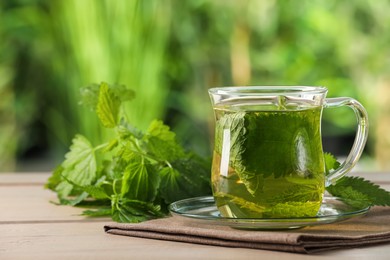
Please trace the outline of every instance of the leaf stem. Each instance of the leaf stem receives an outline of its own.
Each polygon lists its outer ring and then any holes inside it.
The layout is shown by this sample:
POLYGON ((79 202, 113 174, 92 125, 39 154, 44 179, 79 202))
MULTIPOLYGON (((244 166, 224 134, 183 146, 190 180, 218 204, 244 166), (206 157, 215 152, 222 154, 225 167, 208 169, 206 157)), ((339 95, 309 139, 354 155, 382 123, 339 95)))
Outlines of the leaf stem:
POLYGON ((105 142, 107 143, 104 143, 95 147, 94 149, 95 151, 100 149, 104 148, 109 145, 109 142, 105 142))

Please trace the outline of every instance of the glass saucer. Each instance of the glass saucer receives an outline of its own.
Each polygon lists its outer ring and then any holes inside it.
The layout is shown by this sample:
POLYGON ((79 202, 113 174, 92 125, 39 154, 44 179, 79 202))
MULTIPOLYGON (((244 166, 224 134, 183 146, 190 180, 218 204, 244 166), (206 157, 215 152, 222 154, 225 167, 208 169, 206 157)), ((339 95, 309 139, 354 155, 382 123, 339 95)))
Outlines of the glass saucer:
POLYGON ((301 228, 307 226, 312 226, 332 223, 365 214, 371 208, 367 206, 355 207, 347 205, 341 198, 325 196, 321 207, 316 217, 290 218, 239 218, 221 217, 219 211, 215 204, 214 198, 210 195, 205 197, 199 197, 181 200, 173 203, 169 205, 169 210, 173 216, 185 221, 196 222, 211 225, 218 225, 229 226, 234 228, 245 229, 272 230, 283 229, 292 229, 301 228))

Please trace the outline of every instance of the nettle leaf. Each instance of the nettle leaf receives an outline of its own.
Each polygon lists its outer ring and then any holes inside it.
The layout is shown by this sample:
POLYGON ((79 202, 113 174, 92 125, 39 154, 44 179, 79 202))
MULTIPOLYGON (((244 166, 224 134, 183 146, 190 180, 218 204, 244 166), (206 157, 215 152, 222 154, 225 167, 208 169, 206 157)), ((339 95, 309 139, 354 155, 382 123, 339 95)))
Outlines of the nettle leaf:
POLYGON ((71 193, 73 189, 73 185, 68 182, 64 180, 58 184, 55 189, 56 192, 61 204, 68 204, 65 198, 67 198, 71 193))
POLYGON ((151 154, 155 157, 160 161, 171 161, 184 156, 184 152, 182 147, 176 142, 176 135, 170 130, 168 126, 163 124, 163 122, 158 120, 153 120, 148 129, 146 134, 143 139, 147 144, 147 148, 151 154))
POLYGON ((135 92, 133 90, 129 89, 124 85, 120 84, 112 84, 111 87, 112 90, 115 94, 122 102, 127 101, 133 100, 135 96, 135 92))
POLYGON ((118 127, 117 131, 120 138, 121 139, 128 139, 132 137, 134 137, 138 139, 141 139, 144 135, 142 131, 131 125, 126 123, 127 122, 121 122, 121 123, 118 127))
POLYGON ((167 166, 167 167, 162 168, 159 172, 159 173, 161 177, 160 189, 159 187, 161 197, 162 197, 167 204, 171 203, 177 200, 179 200, 178 198, 186 197, 188 193, 186 189, 183 189, 179 186, 181 186, 180 181, 180 174, 176 169, 167 166))
POLYGON ((74 189, 74 184, 81 186, 91 185, 96 180, 97 174, 97 167, 94 149, 88 140, 81 135, 76 135, 72 142, 69 152, 65 156, 65 161, 58 167, 57 167, 52 179, 49 179, 48 187, 55 190, 60 200, 61 204, 69 204, 78 203, 80 198, 81 200, 87 196, 80 194, 80 190, 74 189), (74 202, 68 202, 67 197, 70 195, 82 196, 74 202), (57 184, 55 188, 53 184, 57 184))
POLYGON ((245 124, 246 120, 245 118, 246 114, 245 112, 238 112, 231 114, 226 114, 217 121, 216 128, 216 132, 215 141, 216 149, 217 153, 222 154, 222 149, 229 149, 229 159, 231 167, 235 167, 233 168, 241 180, 247 188, 248 191, 252 194, 256 192, 256 187, 260 187, 257 181, 256 173, 250 171, 246 171, 248 164, 246 158, 242 157, 246 149, 245 146, 247 142, 248 138, 248 132, 245 124), (228 132, 228 135, 225 135, 226 131, 228 132), (228 138, 228 141, 223 139, 228 138), (230 147, 223 147, 227 145, 230 147))
POLYGON ((249 193, 254 194, 263 188, 263 179, 272 176, 276 178, 287 176, 293 172, 303 174, 307 177, 317 171, 317 163, 312 162, 323 162, 321 150, 318 140, 320 141, 319 130, 313 122, 318 122, 320 115, 320 110, 313 110, 312 113, 297 111, 289 111, 288 113, 281 111, 244 112, 226 113, 218 120, 216 127, 216 153, 222 154, 222 150, 227 148, 223 147, 230 143, 230 166, 239 177, 246 187, 249 193), (299 155, 299 164, 295 163, 299 155), (223 140, 229 138, 231 140, 223 140))
POLYGON ((360 203, 360 205, 371 205, 386 206, 390 206, 390 193, 377 185, 369 181, 359 177, 353 177, 345 176, 340 179, 336 184, 328 186, 326 190, 334 196, 340 197, 347 200, 346 201, 349 205, 348 200, 356 203, 360 203))
POLYGON ((140 156, 137 158, 133 158, 128 164, 123 174, 122 186, 121 191, 122 196, 131 199, 135 199, 145 201, 153 201, 157 193, 157 190, 160 183, 160 178, 157 172, 152 164, 147 160, 140 156))
POLYGON ((112 211, 111 207, 104 207, 94 210, 87 210, 83 211, 82 215, 88 216, 91 217, 97 217, 110 216, 112 212, 112 211))
POLYGON ((88 140, 84 136, 80 135, 76 135, 72 142, 70 150, 65 156, 65 160, 61 165, 63 169, 62 174, 67 178, 78 185, 83 186, 92 184, 95 179, 97 175, 97 167, 94 148, 88 140))
POLYGON ((108 183, 115 179, 119 179, 121 175, 120 175, 117 177, 114 171, 116 164, 117 160, 114 158, 110 159, 112 160, 104 160, 101 162, 100 171, 101 176, 105 176, 108 183))
POLYGON ((109 86, 108 84, 103 82, 100 86, 98 101, 96 109, 97 114, 103 126, 109 128, 113 128, 117 126, 119 118, 119 113, 121 104, 121 100, 116 94, 109 86))
POLYGON ((242 148, 241 161, 247 173, 251 173, 256 175, 260 174, 267 177, 272 175, 277 178, 289 175, 293 171, 309 174, 316 171, 317 162, 323 161, 322 153, 319 153, 321 147, 318 146, 320 140, 318 124, 312 122, 318 122, 320 117, 320 110, 312 110, 311 112, 299 111, 290 111, 287 113, 279 111, 272 111, 257 113, 246 113, 245 118, 246 139, 244 145, 245 149, 242 148), (297 160, 299 160, 299 165, 296 164, 297 160), (261 165, 258 164, 261 160, 261 165))
POLYGON ((361 192, 350 186, 346 187, 344 187, 340 189, 333 187, 327 189, 331 194, 340 198, 347 204, 354 207, 359 208, 363 207, 372 206, 373 204, 370 198, 365 194, 361 192))
POLYGON ((245 140, 245 135, 246 133, 244 115, 245 117, 245 112, 237 112, 239 113, 227 114, 225 115, 218 120, 216 126, 215 146, 218 153, 222 153, 222 148, 224 143, 226 143, 226 140, 223 140, 224 136, 224 130, 229 130, 230 138, 230 145, 229 149, 231 150, 231 159, 234 163, 234 161, 239 159, 243 150, 241 146, 245 140))
POLYGON ((89 186, 84 186, 82 189, 86 192, 92 197, 95 199, 109 199, 109 197, 104 188, 103 187, 88 185, 89 186))
POLYGON ((194 155, 186 158, 181 158, 171 163, 171 167, 163 168, 160 172, 161 177, 160 190, 160 194, 161 196, 167 204, 171 203, 175 201, 187 198, 207 195, 211 195, 210 174, 209 164, 194 155))
MULTIPOLYGON (((252 128, 251 123, 253 121, 244 111, 231 114, 226 114, 217 122, 216 137, 216 145, 217 149, 221 154, 223 149, 229 149, 230 153, 229 158, 230 164, 233 168, 250 193, 253 194, 262 189, 263 179, 266 175, 270 174, 270 172, 265 171, 258 173, 255 168, 251 167, 254 160, 255 164, 259 159, 252 160, 251 153, 246 153, 246 148, 254 148, 260 140, 257 140, 258 137, 254 136, 253 141, 251 137, 253 133, 248 131, 252 128), (225 131, 228 131, 229 135, 225 136, 225 131), (227 148, 223 146, 229 144, 231 146, 227 148), (228 137, 230 140, 223 140, 228 137)), ((255 155, 259 155, 261 153, 256 152, 255 155)))
POLYGON ((286 216, 295 218, 310 217, 315 216, 318 212, 318 204, 315 202, 289 202, 287 203, 283 203, 277 204, 269 209, 262 216, 262 217, 267 218, 286 218, 286 216))
POLYGON ((103 176, 98 179, 93 185, 84 185, 86 186, 79 185, 75 183, 71 180, 64 176, 62 176, 65 180, 66 182, 72 186, 72 189, 81 191, 82 193, 77 196, 73 198, 60 197, 60 200, 61 204, 70 205, 74 206, 77 205, 83 201, 90 196, 95 199, 101 199, 99 200, 106 199, 104 200, 110 199, 110 196, 109 196, 104 188, 100 186, 105 180, 107 176, 103 176))
POLYGON ((63 168, 60 164, 59 166, 55 168, 52 174, 48 179, 45 185, 45 188, 55 191, 56 187, 60 184, 62 180, 62 176, 63 168))
POLYGON ((99 102, 99 96, 103 95, 100 93, 101 87, 105 85, 105 89, 107 86, 110 90, 110 92, 122 102, 128 101, 134 99, 135 93, 133 90, 129 89, 124 85, 118 84, 110 84, 104 83, 98 84, 94 83, 94 84, 89 85, 80 89, 81 99, 80 104, 85 106, 92 110, 96 110, 99 102))
POLYGON ((153 120, 150 125, 147 131, 147 132, 149 135, 158 137, 162 140, 170 142, 175 142, 176 134, 170 130, 169 126, 165 125, 161 120, 153 120))
POLYGON ((160 211, 160 207, 151 203, 146 202, 138 200, 134 200, 120 197, 113 198, 112 211, 112 220, 123 223, 136 223, 151 219, 158 217, 162 217, 164 215, 160 211))
POLYGON ((68 179, 63 175, 64 170, 62 166, 58 166, 56 170, 56 174, 60 177, 61 181, 57 184, 53 190, 57 193, 57 196, 59 200, 59 203, 63 205, 69 205, 73 206, 78 204, 79 203, 84 199, 88 197, 88 193, 82 191, 78 189, 76 189, 74 183, 68 179), (70 195, 74 195, 71 198, 70 195))
POLYGON ((100 86, 97 84, 91 84, 91 85, 84 87, 83 86, 80 90, 81 98, 80 104, 85 106, 89 108, 91 110, 95 110, 98 102, 99 90, 100 86))
POLYGON ((60 202, 60 204, 65 205, 67 205, 74 206, 79 204, 87 198, 88 198, 88 194, 87 192, 83 192, 77 196, 73 197, 61 197, 59 198, 60 202))
POLYGON ((340 165, 340 164, 337 160, 332 154, 328 153, 324 153, 325 166, 326 174, 327 175, 329 174, 331 170, 333 170, 337 169, 340 165))
POLYGON ((126 139, 128 140, 122 140, 120 144, 117 149, 115 157, 118 158, 117 164, 118 163, 120 164, 120 168, 124 168, 122 170, 127 166, 128 162, 132 160, 136 160, 140 158, 140 154, 138 148, 134 143, 135 141, 131 139, 126 139))

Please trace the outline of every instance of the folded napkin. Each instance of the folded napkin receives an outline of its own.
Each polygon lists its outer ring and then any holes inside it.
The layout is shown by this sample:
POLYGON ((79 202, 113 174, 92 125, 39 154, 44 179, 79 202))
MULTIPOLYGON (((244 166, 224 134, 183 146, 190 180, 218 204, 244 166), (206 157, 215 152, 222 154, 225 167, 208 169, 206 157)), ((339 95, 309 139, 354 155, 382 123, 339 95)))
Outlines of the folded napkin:
POLYGON ((136 224, 129 224, 111 223, 104 226, 105 231, 110 234, 138 237, 183 242, 194 243, 217 246, 236 247, 282 251, 300 253, 311 253, 321 251, 336 249, 358 247, 390 242, 390 208, 380 207, 373 207, 367 214, 367 215, 331 224, 317 226, 307 227, 301 229, 277 231, 259 231, 234 229, 226 226, 206 225, 202 223, 187 221, 182 221, 182 218, 172 217, 158 219, 136 224))

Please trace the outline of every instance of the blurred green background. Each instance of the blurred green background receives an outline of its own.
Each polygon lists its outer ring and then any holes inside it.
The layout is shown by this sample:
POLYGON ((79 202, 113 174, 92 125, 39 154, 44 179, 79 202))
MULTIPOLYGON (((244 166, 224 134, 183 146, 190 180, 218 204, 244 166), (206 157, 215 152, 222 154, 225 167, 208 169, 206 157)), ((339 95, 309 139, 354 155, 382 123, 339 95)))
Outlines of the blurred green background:
MULTIPOLYGON (((367 170, 390 170, 390 164, 390 0, 369 1, 305 0, 299 1, 219 0, 8 0, 0 3, 0 171, 38 171, 49 170, 61 161, 75 133, 84 134, 96 144, 111 134, 101 130, 97 120, 90 111, 79 106, 79 87, 103 81, 124 84, 136 90, 137 99, 126 107, 134 125, 144 129, 153 118, 163 119, 171 127, 186 146, 206 156, 210 155, 213 126, 213 115, 207 91, 209 87, 237 85, 323 85, 329 88, 329 96, 348 96, 356 98, 367 108, 370 118, 370 138, 361 162, 367 170)), ((344 157, 349 150, 353 140, 356 122, 352 111, 342 109, 335 111, 325 111, 323 129, 325 150, 344 157)))

